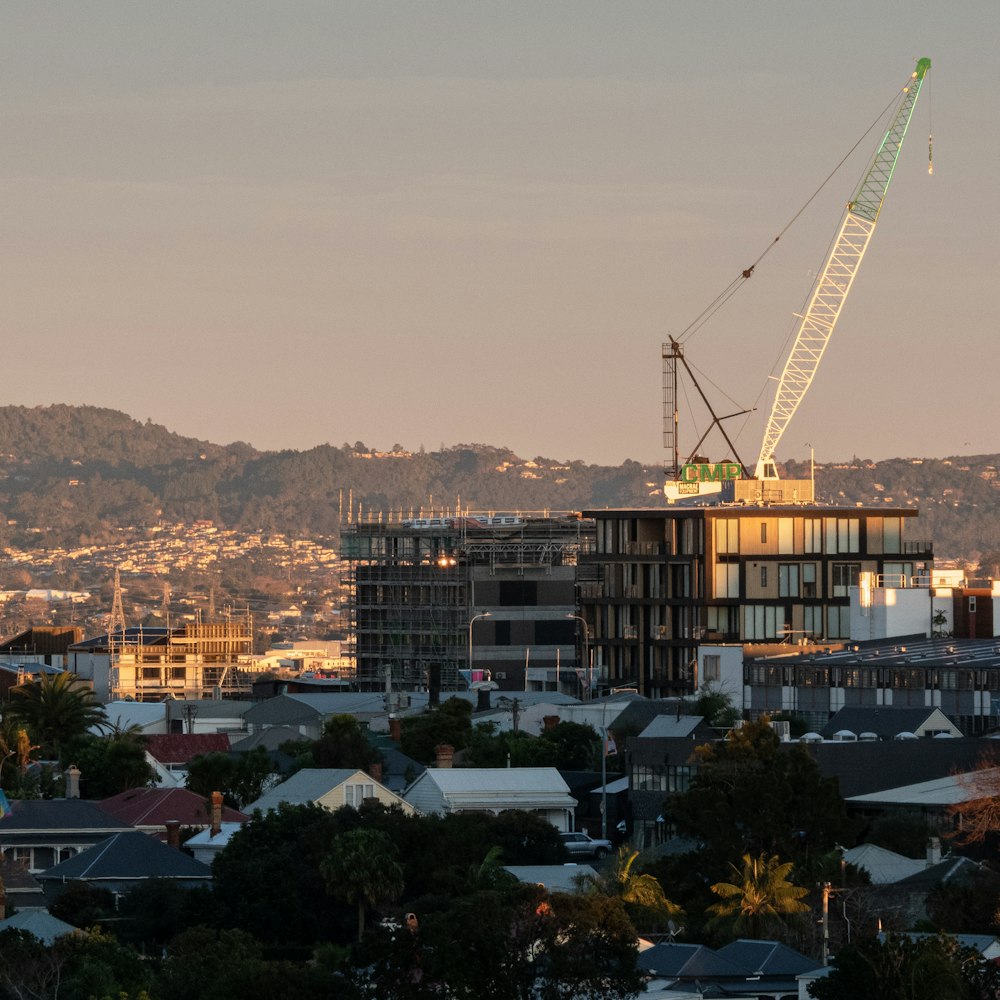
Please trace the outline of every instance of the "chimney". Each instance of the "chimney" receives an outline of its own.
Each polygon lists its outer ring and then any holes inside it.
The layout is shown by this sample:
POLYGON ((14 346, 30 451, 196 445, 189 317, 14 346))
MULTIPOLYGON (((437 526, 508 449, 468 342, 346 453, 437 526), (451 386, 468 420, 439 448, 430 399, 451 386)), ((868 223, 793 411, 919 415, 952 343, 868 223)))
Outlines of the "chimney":
POLYGON ((367 768, 367 773, 376 781, 381 782, 383 773, 382 764, 377 762, 372 762, 367 768))
POLYGON ((454 747, 446 744, 440 744, 435 747, 436 761, 435 766, 440 769, 450 769, 452 766, 454 752, 454 747))
POLYGON ((80 798, 80 777, 81 773, 75 764, 70 764, 65 773, 65 797, 68 799, 76 799, 80 798))
POLYGON ((395 742, 399 742, 401 738, 401 720, 395 716, 389 716, 389 734, 391 739, 395 742))
POLYGON ((491 708, 490 688, 479 688, 477 691, 477 702, 476 711, 479 712, 489 711, 491 708))
POLYGON ((927 868, 937 864, 942 860, 940 839, 937 837, 931 837, 928 842, 926 856, 927 868))
POLYGON ((174 819, 166 821, 165 825, 167 838, 167 845, 179 849, 180 847, 180 821, 174 819))
POLYGON ((558 715, 547 715, 543 717, 543 732, 547 732, 554 728, 558 724, 560 720, 558 715))
POLYGON ((213 791, 211 795, 211 814, 210 837, 216 837, 221 831, 223 796, 219 791, 213 791))

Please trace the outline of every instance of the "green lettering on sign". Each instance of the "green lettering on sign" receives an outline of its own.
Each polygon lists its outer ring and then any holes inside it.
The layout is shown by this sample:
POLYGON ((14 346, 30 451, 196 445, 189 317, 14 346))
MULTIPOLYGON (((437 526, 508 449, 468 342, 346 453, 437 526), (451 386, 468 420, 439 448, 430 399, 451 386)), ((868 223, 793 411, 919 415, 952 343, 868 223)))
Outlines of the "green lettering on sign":
POLYGON ((730 462, 721 462, 713 464, 688 464, 683 466, 681 470, 681 481, 690 483, 697 482, 719 482, 740 479, 743 473, 742 467, 738 463, 730 462))

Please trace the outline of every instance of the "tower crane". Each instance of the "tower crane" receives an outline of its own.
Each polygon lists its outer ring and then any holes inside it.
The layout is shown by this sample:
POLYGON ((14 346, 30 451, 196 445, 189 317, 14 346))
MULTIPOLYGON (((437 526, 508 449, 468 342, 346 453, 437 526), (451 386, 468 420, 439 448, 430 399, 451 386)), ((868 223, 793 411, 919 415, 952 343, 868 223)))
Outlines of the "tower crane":
MULTIPOLYGON (((922 85, 931 66, 930 58, 921 58, 904 86, 888 128, 846 210, 831 249, 818 276, 781 375, 752 479, 758 483, 756 487, 745 481, 735 489, 745 497, 779 497, 785 495, 780 487, 764 489, 762 482, 778 480, 774 455, 778 444, 796 410, 811 385, 875 229, 922 85)), ((706 494, 722 492, 722 480, 740 479, 746 473, 721 422, 751 411, 744 410, 719 418, 687 366, 679 339, 663 345, 664 375, 664 444, 672 453, 672 466, 668 466, 664 492, 669 502, 697 498, 706 494), (693 453, 683 466, 679 460, 678 427, 677 364, 686 368, 712 418, 712 424, 695 447, 696 453, 713 427, 721 432, 732 454, 730 461, 712 465, 693 453)), ((734 287, 751 276, 756 264, 746 270, 706 312, 714 311, 715 304, 728 297, 734 287)))
POLYGON ((774 453, 783 434, 812 382, 875 229, 921 87, 931 64, 929 58, 921 58, 903 91, 892 121, 862 181, 848 205, 831 251, 817 280, 780 379, 753 476, 760 481, 777 479, 774 453))

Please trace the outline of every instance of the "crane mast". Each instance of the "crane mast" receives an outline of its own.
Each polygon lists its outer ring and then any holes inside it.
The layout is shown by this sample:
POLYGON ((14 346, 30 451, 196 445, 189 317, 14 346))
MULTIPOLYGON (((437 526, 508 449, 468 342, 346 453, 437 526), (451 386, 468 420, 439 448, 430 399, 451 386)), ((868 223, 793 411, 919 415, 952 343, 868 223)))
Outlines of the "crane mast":
POLYGON ((774 455, 781 437, 810 386, 873 234, 923 81, 930 67, 930 58, 921 58, 905 87, 893 119, 862 181, 848 205, 831 251, 817 280, 780 379, 755 470, 755 479, 777 480, 774 455))

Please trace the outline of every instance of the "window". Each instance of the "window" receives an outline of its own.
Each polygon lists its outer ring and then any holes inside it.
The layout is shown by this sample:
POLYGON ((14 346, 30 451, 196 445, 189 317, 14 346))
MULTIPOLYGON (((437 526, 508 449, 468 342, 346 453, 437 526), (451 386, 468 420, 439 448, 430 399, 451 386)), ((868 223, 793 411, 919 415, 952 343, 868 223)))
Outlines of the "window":
POLYGON ((976 596, 968 596, 968 611, 970 615, 976 613, 976 596))
POLYGON ((828 615, 828 622, 827 637, 831 639, 849 637, 850 625, 849 619, 851 610, 847 607, 832 606, 827 609, 828 615))
POLYGON ((818 518, 813 519, 806 519, 804 522, 804 551, 807 553, 822 553, 822 520, 818 518))
POLYGON ((736 598, 740 597, 739 586, 739 563, 723 563, 717 562, 715 566, 713 594, 713 598, 736 598))
POLYGON ((345 786, 345 805, 359 808, 365 799, 375 797, 375 788, 373 783, 350 783, 345 786))
POLYGON ((760 526, 760 539, 761 543, 767 543, 767 523, 763 522, 760 526))
POLYGON ((746 605, 744 609, 744 637, 748 640, 760 640, 778 638, 778 616, 781 615, 780 627, 784 629, 784 610, 773 606, 757 605, 746 605))
POLYGON ((733 518, 720 518, 715 521, 715 530, 716 552, 722 554, 737 554, 739 550, 739 521, 733 518))
POLYGON ((798 564, 781 564, 779 567, 779 597, 798 597, 800 593, 799 578, 800 580, 800 568, 798 564))
MULTIPOLYGON (((860 564, 854 563, 833 563, 832 568, 832 597, 844 597, 848 596, 849 587, 858 585, 860 574, 860 564)), ((831 632, 831 637, 835 634, 831 632)))
POLYGON ((766 564, 760 566, 760 585, 761 589, 766 589, 768 584, 768 568, 766 564))
POLYGON ((822 607, 816 606, 805 606, 803 609, 803 628, 807 635, 815 637, 821 637, 824 635, 823 628, 823 611, 822 607))
POLYGON ((856 518, 824 518, 826 537, 826 552, 831 553, 855 553, 860 551, 860 520, 856 518))
POLYGON ((703 659, 703 681, 708 682, 717 682, 721 680, 721 656, 717 654, 706 654, 703 659))
POLYGON ((802 574, 802 596, 808 598, 815 598, 817 595, 816 578, 816 563, 806 563, 801 566, 802 574))
POLYGON ((782 554, 790 554, 794 552, 794 519, 786 517, 778 519, 778 551, 782 554))

